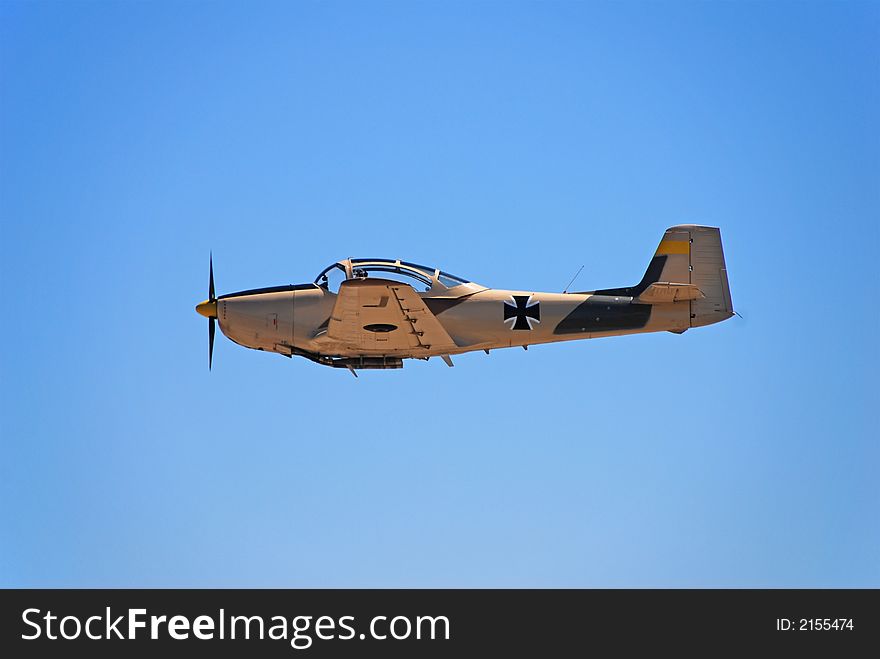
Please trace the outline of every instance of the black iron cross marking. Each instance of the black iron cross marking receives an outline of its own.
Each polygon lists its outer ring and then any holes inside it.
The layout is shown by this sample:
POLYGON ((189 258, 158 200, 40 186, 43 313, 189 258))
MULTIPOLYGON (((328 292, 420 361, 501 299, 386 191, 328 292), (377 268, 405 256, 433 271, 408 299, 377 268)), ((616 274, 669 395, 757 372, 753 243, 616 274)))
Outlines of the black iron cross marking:
POLYGON ((504 322, 514 319, 511 330, 531 330, 533 321, 540 324, 540 302, 536 301, 530 304, 529 303, 532 296, 511 296, 513 303, 504 300, 504 322))

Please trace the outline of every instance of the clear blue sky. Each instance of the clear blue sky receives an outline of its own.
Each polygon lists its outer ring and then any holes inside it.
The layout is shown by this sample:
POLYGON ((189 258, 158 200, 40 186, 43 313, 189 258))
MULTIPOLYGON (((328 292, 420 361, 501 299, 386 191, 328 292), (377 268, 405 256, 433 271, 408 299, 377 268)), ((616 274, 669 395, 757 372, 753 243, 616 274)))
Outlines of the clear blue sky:
POLYGON ((880 229, 880 8, 871 3, 260 3, 0 3, 0 424, 0 586, 880 586, 880 458, 878 313, 880 229), (218 292, 307 281, 334 259, 380 255, 430 263, 492 287, 561 290, 582 263, 581 290, 638 282, 664 229, 679 222, 721 226, 738 318, 679 336, 664 333, 465 355, 450 370, 441 361, 409 362, 402 371, 350 373, 244 349, 219 336, 212 374, 206 367, 207 324, 192 307, 206 297, 208 253, 213 248, 218 292))

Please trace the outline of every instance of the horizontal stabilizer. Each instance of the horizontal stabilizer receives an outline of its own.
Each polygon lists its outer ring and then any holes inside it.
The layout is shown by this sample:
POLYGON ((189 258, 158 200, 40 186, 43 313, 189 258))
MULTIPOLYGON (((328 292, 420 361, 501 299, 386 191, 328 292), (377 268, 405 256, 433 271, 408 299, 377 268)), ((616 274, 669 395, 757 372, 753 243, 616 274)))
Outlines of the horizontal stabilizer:
POLYGON ((680 301, 686 301, 699 299, 704 297, 703 293, 696 285, 685 283, 655 282, 647 287, 638 297, 634 302, 645 304, 653 304, 670 303, 680 301))

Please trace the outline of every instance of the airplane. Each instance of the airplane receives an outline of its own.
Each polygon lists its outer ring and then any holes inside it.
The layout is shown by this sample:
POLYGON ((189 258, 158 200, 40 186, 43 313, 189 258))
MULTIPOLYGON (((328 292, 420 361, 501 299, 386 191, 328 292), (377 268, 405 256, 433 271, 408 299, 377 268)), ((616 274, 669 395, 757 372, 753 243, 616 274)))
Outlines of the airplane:
POLYGON ((359 369, 400 369, 404 359, 440 358, 451 368, 453 355, 563 341, 663 331, 681 334, 689 329, 717 323, 734 316, 719 228, 695 225, 678 225, 667 229, 639 284, 584 292, 546 292, 493 289, 435 268, 400 260, 351 258, 332 263, 310 283, 253 289, 215 296, 212 254, 209 263, 209 296, 195 310, 209 321, 209 370, 212 364, 216 321, 224 335, 239 345, 256 350, 274 352, 290 358, 298 356, 326 366, 348 369, 354 376, 359 369))

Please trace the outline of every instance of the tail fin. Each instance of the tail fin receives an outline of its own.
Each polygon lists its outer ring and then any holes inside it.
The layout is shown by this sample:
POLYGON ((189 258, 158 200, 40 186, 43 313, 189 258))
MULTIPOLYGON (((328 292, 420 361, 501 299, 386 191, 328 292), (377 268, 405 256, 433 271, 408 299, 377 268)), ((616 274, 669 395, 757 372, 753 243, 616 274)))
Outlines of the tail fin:
POLYGON ((734 315, 719 228, 694 225, 679 225, 667 229, 640 283, 633 287, 600 290, 596 294, 643 297, 642 302, 659 303, 664 301, 689 300, 690 308, 689 327, 698 327, 722 321, 734 315), (659 283, 665 286, 651 286, 659 283), (671 299, 663 299, 671 294, 671 299))

